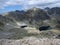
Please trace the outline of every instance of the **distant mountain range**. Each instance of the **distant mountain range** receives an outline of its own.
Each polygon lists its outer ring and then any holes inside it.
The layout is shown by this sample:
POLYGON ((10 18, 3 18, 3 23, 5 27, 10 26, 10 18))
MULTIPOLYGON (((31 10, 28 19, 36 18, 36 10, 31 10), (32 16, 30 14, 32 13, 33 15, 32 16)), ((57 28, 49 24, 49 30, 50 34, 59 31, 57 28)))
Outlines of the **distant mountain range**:
POLYGON ((49 25, 52 26, 52 23, 54 27, 58 26, 59 23, 60 25, 60 7, 58 7, 48 8, 48 7, 44 9, 36 8, 35 7, 26 11, 19 11, 19 10, 8 12, 5 13, 0 15, 0 22, 1 22, 5 23, 3 24, 11 22, 13 23, 18 22, 24 22, 30 24, 32 24, 32 26, 36 26, 37 27, 45 25, 49 25))

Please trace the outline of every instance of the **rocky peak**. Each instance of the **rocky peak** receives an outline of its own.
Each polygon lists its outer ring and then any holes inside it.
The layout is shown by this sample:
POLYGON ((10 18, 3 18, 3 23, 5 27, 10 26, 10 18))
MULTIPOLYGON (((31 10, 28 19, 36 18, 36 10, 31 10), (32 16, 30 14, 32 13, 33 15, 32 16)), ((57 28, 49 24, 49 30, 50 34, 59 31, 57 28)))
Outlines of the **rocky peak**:
POLYGON ((30 10, 36 11, 40 9, 39 8, 34 7, 30 10))

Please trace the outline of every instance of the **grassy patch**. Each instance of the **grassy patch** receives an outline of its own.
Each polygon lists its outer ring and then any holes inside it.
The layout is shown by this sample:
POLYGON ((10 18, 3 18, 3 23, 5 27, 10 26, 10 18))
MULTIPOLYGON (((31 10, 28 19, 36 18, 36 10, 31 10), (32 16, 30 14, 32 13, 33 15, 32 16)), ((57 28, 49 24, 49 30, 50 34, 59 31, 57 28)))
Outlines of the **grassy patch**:
POLYGON ((28 33, 28 31, 24 29, 20 29, 22 28, 18 29, 12 29, 8 31, 11 32, 15 32, 15 34, 13 35, 14 36, 10 38, 12 39, 20 39, 25 37, 36 36, 39 34, 35 33, 28 33))
MULTIPOLYGON (((57 31, 52 30, 44 31, 40 31, 40 33, 33 33, 35 32, 31 33, 28 33, 28 30, 27 30, 20 28, 18 29, 17 27, 16 29, 12 29, 8 31, 11 32, 15 32, 15 34, 9 39, 21 39, 25 37, 29 37, 32 36, 42 38, 53 38, 53 36, 55 36, 59 34, 60 34, 60 32, 56 30, 57 31), (58 32, 59 32, 59 33, 58 34, 58 32)), ((35 31, 37 30, 33 30, 31 31, 35 31)))

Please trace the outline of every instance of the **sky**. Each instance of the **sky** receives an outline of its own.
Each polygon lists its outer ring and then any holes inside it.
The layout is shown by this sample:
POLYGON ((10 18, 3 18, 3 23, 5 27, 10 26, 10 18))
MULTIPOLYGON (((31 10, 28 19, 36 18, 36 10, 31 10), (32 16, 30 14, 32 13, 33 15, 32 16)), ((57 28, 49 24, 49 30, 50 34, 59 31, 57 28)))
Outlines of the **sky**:
POLYGON ((35 7, 41 8, 50 7, 60 7, 60 0, 0 0, 0 13, 3 13, 11 11, 20 10, 25 10, 35 7))

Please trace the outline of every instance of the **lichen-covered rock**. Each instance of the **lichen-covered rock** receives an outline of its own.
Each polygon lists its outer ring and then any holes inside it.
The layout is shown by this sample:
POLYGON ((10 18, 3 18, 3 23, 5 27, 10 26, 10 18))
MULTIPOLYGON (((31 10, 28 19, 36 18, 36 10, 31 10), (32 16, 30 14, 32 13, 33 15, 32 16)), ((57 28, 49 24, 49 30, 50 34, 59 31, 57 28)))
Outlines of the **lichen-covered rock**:
POLYGON ((60 45, 60 39, 54 39, 42 38, 44 39, 33 37, 25 37, 25 38, 17 40, 13 40, 3 39, 0 40, 0 45, 60 45))

